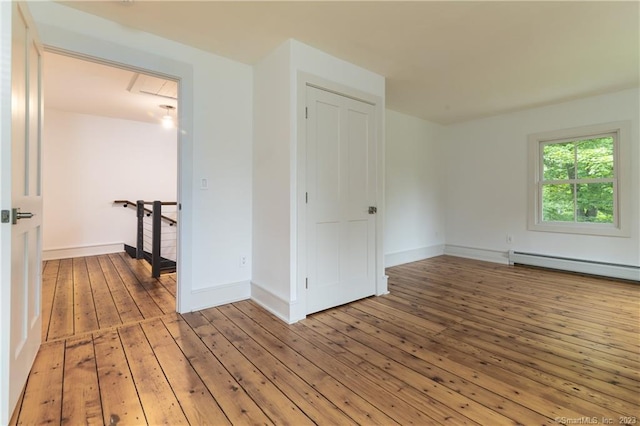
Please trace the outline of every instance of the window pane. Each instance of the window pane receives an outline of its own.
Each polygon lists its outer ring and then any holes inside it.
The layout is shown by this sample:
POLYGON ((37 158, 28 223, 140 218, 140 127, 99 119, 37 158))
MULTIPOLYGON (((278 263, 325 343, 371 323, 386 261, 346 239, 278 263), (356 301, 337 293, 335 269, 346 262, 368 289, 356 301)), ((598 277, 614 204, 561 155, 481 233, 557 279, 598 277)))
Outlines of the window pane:
POLYGON ((571 222, 575 222, 574 213, 574 185, 570 184, 559 184, 557 185, 543 185, 542 190, 542 205, 543 221, 550 221, 571 222))
POLYGON ((575 145, 572 141, 568 143, 546 144, 543 148, 543 180, 560 180, 573 179, 575 176, 575 154, 574 156, 575 145))
POLYGON ((614 166, 613 153, 614 146, 613 138, 612 136, 579 141, 577 144, 577 161, 578 179, 593 178, 609 178, 614 177, 613 166, 614 166))
POLYGON ((613 183, 591 183, 589 184, 581 184, 577 185, 577 222, 606 223, 613 223, 613 198, 613 183))

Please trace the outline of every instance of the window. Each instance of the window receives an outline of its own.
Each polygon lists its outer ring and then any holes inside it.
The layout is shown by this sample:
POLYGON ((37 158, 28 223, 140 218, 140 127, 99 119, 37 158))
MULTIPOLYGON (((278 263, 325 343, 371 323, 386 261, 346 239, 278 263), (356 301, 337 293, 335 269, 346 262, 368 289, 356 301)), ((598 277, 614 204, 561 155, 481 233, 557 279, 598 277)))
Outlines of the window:
POLYGON ((615 236, 628 236, 626 224, 626 201, 628 165, 625 157, 627 153, 628 123, 610 123, 608 124, 537 134, 529 136, 531 188, 530 200, 529 229, 543 231, 615 236))

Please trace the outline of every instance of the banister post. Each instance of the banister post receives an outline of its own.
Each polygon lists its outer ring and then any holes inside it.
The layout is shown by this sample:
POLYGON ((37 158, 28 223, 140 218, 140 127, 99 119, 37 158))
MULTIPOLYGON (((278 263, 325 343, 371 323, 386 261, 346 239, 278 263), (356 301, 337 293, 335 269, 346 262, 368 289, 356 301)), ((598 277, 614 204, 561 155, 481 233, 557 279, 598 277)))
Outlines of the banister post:
POLYGON ((136 204, 137 208, 137 231, 136 254, 136 259, 144 259, 144 231, 143 227, 144 209, 144 200, 138 200, 136 204))
POLYGON ((152 237, 152 277, 156 278, 160 277, 161 267, 161 257, 160 253, 161 247, 161 227, 162 205, 161 201, 154 201, 153 204, 152 237))

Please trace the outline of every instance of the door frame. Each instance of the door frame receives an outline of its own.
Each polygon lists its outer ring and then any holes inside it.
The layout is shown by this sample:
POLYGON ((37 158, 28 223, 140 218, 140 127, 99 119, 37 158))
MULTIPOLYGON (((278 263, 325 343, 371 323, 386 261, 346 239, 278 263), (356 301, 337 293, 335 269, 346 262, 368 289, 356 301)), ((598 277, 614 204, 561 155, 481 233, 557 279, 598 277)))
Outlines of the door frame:
POLYGON ((303 71, 298 71, 296 90, 296 129, 292 134, 296 135, 296 142, 292 144, 292 154, 291 158, 293 174, 291 197, 291 217, 296 219, 291 226, 291 277, 292 287, 290 316, 289 321, 294 322, 305 318, 307 314, 306 287, 307 268, 306 207, 306 182, 307 178, 306 161, 307 152, 306 127, 306 87, 310 86, 369 104, 374 105, 376 160, 376 196, 377 212, 375 219, 376 240, 375 245, 375 277, 376 295, 388 294, 387 277, 384 270, 384 260, 383 239, 385 206, 384 189, 384 108, 382 98, 317 76, 303 71))
POLYGON ((178 81, 178 122, 180 127, 177 133, 177 159, 178 163, 177 180, 178 222, 180 223, 177 235, 177 264, 179 268, 177 274, 176 311, 180 313, 190 312, 192 305, 191 287, 193 271, 188 259, 192 259, 192 247, 193 223, 191 215, 184 213, 191 210, 193 186, 193 68, 190 64, 114 43, 56 28, 45 33, 46 37, 42 37, 45 51, 56 53, 85 60, 178 81))

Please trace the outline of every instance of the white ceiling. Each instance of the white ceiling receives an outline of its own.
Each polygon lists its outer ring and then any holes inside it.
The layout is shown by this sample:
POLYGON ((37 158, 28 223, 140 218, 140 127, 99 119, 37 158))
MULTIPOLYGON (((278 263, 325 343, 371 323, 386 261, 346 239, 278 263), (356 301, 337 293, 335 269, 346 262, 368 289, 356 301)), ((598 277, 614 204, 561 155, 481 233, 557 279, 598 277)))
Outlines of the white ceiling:
MULTIPOLYGON (((47 107, 65 111, 154 123, 160 123, 163 115, 167 113, 167 109, 162 109, 159 105, 177 106, 176 99, 143 93, 139 89, 153 92, 156 87, 162 90, 172 86, 168 92, 161 92, 169 96, 175 96, 171 90, 177 88, 177 82, 163 80, 126 70, 48 52, 44 53, 44 89, 45 103, 47 107), (132 88, 132 83, 138 83, 132 88)), ((175 120, 177 109, 170 113, 175 120)))
POLYGON ((640 2, 589 2, 585 1, 547 2, 416 1, 412 2, 380 1, 363 2, 177 1, 70 1, 62 4, 129 26, 249 64, 254 64, 288 38, 293 38, 385 76, 387 80, 387 108, 445 124, 639 86, 640 77, 640 2))

